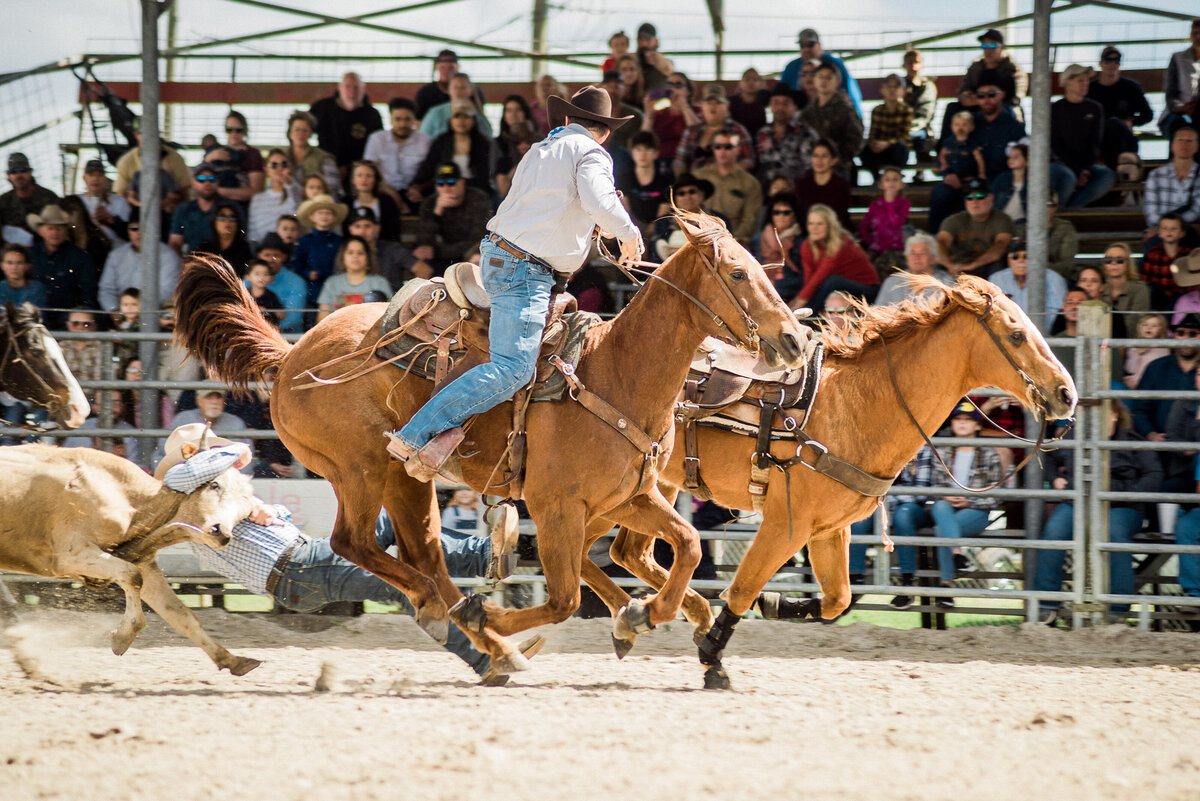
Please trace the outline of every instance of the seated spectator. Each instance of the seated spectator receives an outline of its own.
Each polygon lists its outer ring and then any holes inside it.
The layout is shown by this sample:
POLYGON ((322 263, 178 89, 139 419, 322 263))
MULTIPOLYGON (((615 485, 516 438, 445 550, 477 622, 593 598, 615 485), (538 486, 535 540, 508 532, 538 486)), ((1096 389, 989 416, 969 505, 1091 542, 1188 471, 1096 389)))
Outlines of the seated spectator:
MULTIPOLYGON (((60 207, 52 204, 42 209, 40 214, 30 214, 26 221, 29 227, 35 230, 40 238, 30 249, 30 259, 34 275, 46 288, 46 308, 95 308, 97 303, 97 270, 90 256, 81 248, 69 240, 69 220, 60 207)), ((61 327, 63 317, 62 312, 48 312, 44 316, 47 326, 52 329, 61 327)))
POLYGON ((814 129, 821 137, 834 143, 842 160, 838 166, 839 171, 853 182, 854 176, 853 156, 862 149, 863 129, 862 121, 851 102, 839 90, 840 81, 837 69, 826 61, 815 69, 814 78, 817 93, 801 112, 800 119, 814 129))
POLYGON ((1160 129, 1164 137, 1171 138, 1180 125, 1197 125, 1197 103, 1200 99, 1198 80, 1200 57, 1200 17, 1192 19, 1190 30, 1191 46, 1173 54, 1166 69, 1163 89, 1165 106, 1159 120, 1160 129))
MULTIPOLYGON (((160 161, 162 177, 160 185, 161 198, 160 203, 162 211, 168 215, 173 213, 176 207, 187 199, 188 188, 192 180, 193 173, 177 150, 162 143, 160 150, 160 161)), ((141 147, 142 137, 139 120, 135 120, 135 137, 138 144, 123 154, 116 163, 117 176, 112 190, 125 198, 132 208, 140 206, 139 195, 139 183, 141 168, 141 147)))
POLYGON ((867 141, 860 154, 863 165, 877 181, 883 167, 890 165, 903 165, 907 162, 912 114, 912 109, 903 101, 904 84, 899 75, 891 74, 884 78, 881 88, 882 102, 872 110, 870 127, 867 141))
POLYGON ((1126 322, 1132 323, 1132 318, 1124 313, 1131 312, 1145 312, 1151 310, 1151 299, 1149 287, 1138 279, 1138 273, 1129 246, 1121 241, 1106 247, 1103 259, 1103 267, 1106 279, 1102 298, 1115 313, 1113 317, 1113 336, 1119 338, 1127 336, 1127 330, 1134 327, 1126 322))
POLYGON ((637 56, 629 54, 617 59, 616 68, 621 75, 624 88, 624 102, 636 108, 644 115, 645 111, 644 103, 647 92, 639 62, 637 56))
MULTIPOLYGON (((1059 199, 1055 190, 1050 190, 1047 201, 1048 231, 1047 254, 1047 266, 1068 280, 1076 275, 1075 261, 1079 248, 1079 240, 1077 231, 1073 223, 1058 215, 1059 199)), ((1023 226, 1019 226, 1018 230, 1023 232, 1023 226)))
MULTIPOLYGON (((946 105, 939 125, 936 131, 937 135, 935 144, 939 143, 952 135, 952 125, 954 117, 963 111, 967 111, 973 114, 981 109, 979 96, 975 90, 960 88, 955 99, 946 105)), ((936 156, 936 147, 932 152, 936 156)))
POLYGON ((272 232, 265 236, 256 253, 255 259, 266 264, 273 278, 266 286, 279 300, 284 313, 280 322, 280 330, 284 333, 302 333, 304 329, 302 313, 307 306, 307 286, 305 280, 288 267, 291 257, 293 247, 285 243, 279 235, 272 232))
POLYGON ((672 165, 675 175, 696 171, 714 163, 716 155, 712 146, 717 134, 728 131, 736 134, 737 151, 735 155, 736 165, 747 172, 753 169, 755 158, 752 138, 746 129, 729 116, 729 98, 720 84, 712 83, 705 87, 700 107, 701 113, 700 121, 686 128, 676 150, 672 165))
MULTIPOLYGON (((1124 362, 1124 384, 1130 389, 1137 389, 1147 364, 1171 353, 1166 347, 1131 347, 1126 350, 1124 362)), ((1162 314, 1143 314, 1136 320, 1135 337, 1141 339, 1165 339, 1168 335, 1167 320, 1162 314)))
MULTIPOLYGON (((514 94, 505 99, 500 129, 500 133, 495 140, 497 155, 495 170, 495 183, 499 198, 507 196, 515 169, 529 148, 543 137, 531 117, 532 112, 528 102, 524 97, 514 94)), ((617 108, 618 104, 614 102, 613 108, 617 108)))
POLYGON ((325 184, 324 194, 340 193, 340 177, 336 161, 332 154, 321 148, 312 146, 310 140, 317 127, 317 119, 307 111, 297 110, 291 114, 288 120, 287 137, 289 143, 285 151, 291 170, 292 180, 303 187, 308 178, 316 177, 322 179, 325 184))
POLYGON ((741 124, 753 138, 766 123, 766 107, 770 96, 765 87, 765 82, 757 70, 751 67, 744 72, 739 82, 737 92, 729 96, 729 113, 731 118, 741 124))
POLYGON ((112 191, 112 183, 106 174, 103 162, 98 159, 92 159, 85 164, 83 177, 85 188, 84 192, 75 196, 85 205, 89 213, 115 247, 128 238, 125 234, 125 227, 132 217, 132 211, 128 202, 123 196, 112 191))
MULTIPOLYGON (((244 444, 253 449, 251 440, 235 439, 231 436, 248 428, 244 420, 226 409, 226 391, 222 389, 207 389, 194 392, 194 407, 181 410, 175 415, 174 422, 176 427, 193 423, 201 423, 210 426, 213 433, 244 444)), ((165 440, 159 440, 154 453, 154 463, 161 463, 164 456, 164 448, 165 440)), ((186 405, 189 399, 186 393, 181 398, 181 405, 186 405)))
POLYGON ((842 228, 833 209, 822 204, 815 204, 809 208, 807 221, 808 237, 801 246, 802 276, 787 275, 775 284, 782 298, 794 309, 806 307, 823 308, 826 296, 834 290, 873 302, 879 288, 879 278, 865 253, 842 228))
POLYGON ((656 220, 668 211, 669 195, 674 179, 673 173, 660 162, 657 138, 651 131, 639 131, 631 141, 631 150, 633 169, 620 172, 616 177, 616 185, 622 194, 622 199, 633 219, 645 236, 651 231, 656 220))
POLYGON ((859 233, 860 240, 881 277, 888 276, 901 260, 904 243, 904 230, 907 225, 911 202, 902 194, 904 187, 902 175, 898 166, 888 166, 883 169, 878 181, 879 188, 883 191, 883 196, 873 199, 860 224, 859 233))
MULTIPOLYGON (((1156 453, 1142 450, 1113 450, 1109 453, 1109 490, 1116 492, 1155 492, 1159 490, 1163 474, 1156 453)), ((1142 504, 1114 501, 1108 505, 1109 542, 1128 543, 1144 523, 1142 504)), ((1064 560, 1067 550, 1038 550, 1032 589, 1041 592, 1053 592, 1062 590, 1064 560)), ((1052 449, 1047 455, 1047 474, 1053 489, 1065 490, 1074 488, 1074 449, 1052 449)), ((1073 505, 1069 500, 1057 504, 1042 528, 1040 539, 1065 542, 1074 540, 1073 505)), ((1104 589, 1113 594, 1134 594, 1133 553, 1109 553, 1109 586, 1104 589)), ((1111 440, 1139 442, 1143 439, 1132 428, 1129 410, 1120 401, 1115 401, 1111 412, 1108 433, 1111 440)), ((1052 601, 1043 601, 1047 620, 1052 620, 1059 603, 1052 601)), ((1109 607, 1112 612, 1128 611, 1128 604, 1114 604, 1109 607)))
POLYGON ((220 194, 223 198, 236 201, 242 204, 248 204, 252 198, 263 190, 265 182, 264 160, 259 150, 247 144, 248 124, 244 115, 232 109, 225 119, 225 130, 227 137, 226 149, 230 152, 238 179, 236 187, 220 189, 220 194))
MULTIPOLYGON (((128 242, 116 248, 110 256, 101 275, 98 288, 100 308, 111 312, 117 308, 121 291, 129 287, 143 288, 143 277, 141 263, 141 251, 143 243, 140 221, 134 220, 127 225, 128 242)), ((179 277, 181 266, 178 254, 160 241, 158 245, 159 275, 159 302, 172 298, 179 277)))
POLYGON ((905 300, 931 296, 937 291, 928 289, 916 293, 907 281, 910 275, 931 275, 947 286, 952 286, 956 280, 949 272, 936 264, 935 257, 938 242, 926 232, 918 231, 906 239, 904 251, 905 269, 886 277, 875 300, 875 305, 892 305, 905 300))
POLYGON ((293 247, 298 243, 299 239, 305 232, 298 219, 294 213, 289 215, 281 215, 276 224, 274 232, 288 247, 293 247))
POLYGON ((415 271, 425 273, 419 277, 432 277, 432 269, 416 260, 408 249, 396 241, 379 239, 379 226, 372 211, 366 208, 357 208, 348 218, 345 226, 348 234, 362 238, 374 250, 377 271, 390 285, 392 292, 398 291, 402 284, 413 277, 415 271))
POLYGON ((414 238, 416 245, 413 250, 413 257, 430 265, 434 274, 439 275, 451 264, 463 260, 467 251, 478 244, 486 233, 486 224, 492 215, 491 201, 483 191, 467 185, 457 163, 447 162, 437 167, 435 177, 436 193, 421 203, 414 238))
POLYGON ((349 167, 353 162, 362 159, 367 137, 373 132, 383 129, 381 117, 367 95, 365 84, 356 72, 347 72, 342 78, 333 96, 317 100, 309 107, 309 112, 316 121, 315 129, 320 147, 332 155, 338 167, 338 179, 334 184, 343 184, 348 177, 349 167))
POLYGON ((1042 310, 1032 310, 1028 303, 1027 283, 1029 275, 1026 243, 1024 239, 1013 239, 1009 245, 1008 258, 1008 267, 992 274, 989 279, 1030 316, 1036 318, 1044 315, 1048 317, 1056 313, 1061 307, 1068 287, 1062 276, 1051 270, 1045 270, 1044 305, 1042 310))
POLYGON ((290 164, 285 150, 281 148, 274 148, 269 151, 265 164, 266 170, 265 188, 251 199, 249 204, 247 238, 253 245, 261 242, 264 236, 273 230, 280 216, 287 214, 294 214, 299 204, 300 191, 293 180, 290 164))
POLYGON ((1154 118, 1143 89, 1137 81, 1121 76, 1122 52, 1117 48, 1110 45, 1101 50, 1099 75, 1088 83, 1087 98, 1098 102, 1103 107, 1105 116, 1104 134, 1102 140, 1102 159, 1107 166, 1116 170, 1122 153, 1138 153, 1138 142, 1133 130, 1134 126, 1144 125, 1154 118))
POLYGON ((603 273, 595 267, 589 264, 585 264, 571 276, 567 286, 567 291, 576 298, 579 310, 601 314, 608 315, 616 311, 615 302, 603 273))
POLYGON ((805 174, 796 182, 795 192, 801 201, 801 225, 806 225, 808 208, 815 204, 820 203, 834 209, 843 228, 849 231, 852 227, 849 215, 849 208, 851 200, 851 184, 842 172, 835 171, 839 163, 839 148, 827 139, 819 139, 812 147, 810 154, 811 170, 805 174))
MULTIPOLYGON (((637 33, 637 56, 648 89, 660 89, 669 84, 674 68, 672 62, 659 51, 659 43, 655 26, 648 22, 639 26, 637 33)), ((562 96, 568 96, 564 92, 562 96)))
POLYGON ((1200 165, 1194 160, 1200 148, 1200 135, 1194 127, 1182 126, 1176 128, 1170 144, 1171 161, 1150 172, 1146 180, 1143 205, 1148 237, 1161 234, 1156 227, 1164 215, 1173 213, 1188 227, 1185 232, 1196 238, 1194 227, 1200 220, 1200 165))
POLYGON ((337 254, 344 238, 336 231, 348 214, 348 207, 333 201, 329 195, 322 195, 302 203, 296 213, 301 225, 312 229, 297 242, 292 258, 292 269, 307 282, 306 308, 315 307, 320 288, 333 271, 337 254))
MULTIPOLYGON (((951 119, 951 135, 940 140, 938 152, 939 173, 943 182, 937 187, 944 199, 937 209, 937 215, 932 207, 929 223, 931 229, 936 230, 944 219, 945 214, 962 209, 961 191, 966 182, 974 178, 986 178, 986 170, 978 140, 974 136, 975 120, 974 115, 967 111, 960 111, 951 119)), ((1023 190, 1024 165, 1017 165, 1022 167, 1020 177, 1023 190)))
POLYGON ((31 265, 29 251, 25 246, 13 243, 5 245, 0 250, 0 264, 2 268, 4 280, 0 284, 0 307, 9 302, 17 306, 28 301, 40 309, 46 306, 46 288, 41 282, 30 277, 31 265))
MULTIPOLYGON (((1172 349, 1170 355, 1160 357, 1147 365, 1138 384, 1139 390, 1190 391, 1194 388, 1196 367, 1200 360, 1200 314, 1188 313, 1177 323, 1173 325, 1173 338, 1188 340, 1189 347, 1172 349)), ((1141 436, 1149 440, 1159 442, 1164 441, 1167 421, 1173 400, 1137 399, 1129 401, 1128 405, 1133 417, 1133 428, 1141 436)))
MULTIPOLYGON (((806 90, 810 100, 815 96, 803 82, 804 68, 815 62, 830 64, 835 69, 841 90, 854 109, 856 115, 861 119, 862 109, 862 94, 858 85, 847 69, 843 60, 824 51, 819 35, 813 28, 805 28, 797 35, 801 56, 788 63, 780 76, 780 81, 788 85, 795 90, 806 90)), ((851 151, 842 152, 857 152, 857 148, 851 151)))
POLYGON ((937 235, 939 262, 955 277, 967 272, 985 277, 1002 266, 1003 254, 1007 252, 1014 230, 1011 219, 993 206, 993 197, 986 183, 980 179, 972 179, 965 187, 966 210, 950 216, 941 226, 937 235))
MULTIPOLYGON (((1162 492, 1190 492, 1196 489, 1197 451, 1168 451, 1159 453, 1164 469, 1164 478, 1160 488, 1162 492)), ((1191 399, 1179 399, 1171 402, 1166 424, 1165 442, 1200 442, 1200 403, 1191 399)), ((1195 371, 1195 382, 1200 385, 1200 371, 1195 371)))
POLYGON ((768 201, 769 218, 760 235, 760 260, 772 280, 776 281, 786 274, 802 275, 800 248, 803 236, 799 218, 800 203, 798 198, 790 192, 783 192, 771 196, 768 201))
POLYGON ((981 56, 972 63, 964 77, 961 85, 962 89, 974 89, 978 92, 984 85, 991 84, 1004 91, 1004 102, 1018 120, 1023 119, 1020 107, 1021 100, 1028 94, 1029 76, 1005 52, 1003 34, 998 29, 989 29, 977 38, 980 43, 981 56))
MULTIPOLYGON (((944 471, 934 471, 932 486, 939 487, 963 486, 972 489, 980 489, 999 483, 1003 477, 1000 455, 995 448, 971 446, 944 446, 937 449, 942 464, 950 466, 954 480, 944 471)), ((991 511, 1000 505, 998 498, 970 493, 963 496, 948 496, 935 498, 929 513, 937 537, 960 538, 978 535, 986 529, 991 511)), ((950 425, 953 437, 966 438, 977 437, 981 429, 982 417, 970 401, 962 401, 951 415, 950 425)), ((938 547, 937 553, 941 587, 952 587, 956 574, 956 548, 938 547)), ((938 607, 953 608, 955 604, 952 597, 938 597, 935 602, 938 607)), ((965 559, 957 569, 965 572, 965 559)))
POLYGON ((1109 192, 1115 183, 1115 172, 1100 162, 1105 117, 1103 107, 1086 96, 1091 69, 1073 63, 1062 74, 1060 81, 1063 91, 1063 97, 1051 105, 1051 152, 1056 161, 1070 170, 1071 181, 1067 181, 1056 189, 1065 208, 1083 207, 1097 201, 1109 192))
POLYGON ((1076 280, 1075 286, 1083 289, 1087 296, 1086 300, 1103 302, 1102 297, 1105 287, 1105 275, 1101 268, 1090 265, 1080 267, 1076 280))
MULTIPOLYGON (((435 180, 438 166, 447 163, 454 163, 466 185, 484 193, 491 199, 493 188, 490 180, 496 169, 497 152, 494 141, 478 129, 473 107, 460 101, 455 101, 454 111, 450 118, 450 130, 435 138, 425 159, 418 169, 413 182, 422 191, 427 191, 435 180)), ((424 198, 410 187, 409 201, 421 203, 424 198)))
POLYGON ((475 88, 469 77, 463 73, 458 73, 452 77, 449 83, 449 100, 428 110, 421 119, 420 131, 433 141, 450 129, 450 118, 461 110, 468 110, 474 117, 476 127, 484 137, 489 139, 494 135, 490 123, 482 112, 482 106, 477 103, 475 88))
POLYGON ((257 305, 264 318, 278 328, 286 314, 282 301, 269 287, 273 279, 271 268, 265 261, 253 258, 247 267, 244 280, 250 295, 257 305))
MULTIPOLYGON (((677 178, 671 189, 671 196, 675 205, 685 211, 696 213, 707 213, 724 220, 723 216, 708 208, 707 201, 713 194, 714 188, 712 183, 688 173, 677 178)), ((664 261, 685 245, 688 241, 673 215, 661 216, 655 221, 650 241, 651 249, 660 261, 664 261)))
POLYGON ((169 228, 168 244, 181 256, 198 249, 200 245, 211 237, 212 218, 219 202, 217 170, 214 166, 206 162, 197 167, 191 183, 195 198, 182 204, 174 210, 169 228))
POLYGON ((649 89, 643 103, 645 116, 642 121, 642 130, 654 132, 659 141, 660 158, 670 164, 674 162, 677 150, 687 129, 700 123, 700 119, 692 105, 693 88, 689 79, 683 73, 673 72, 668 77, 664 97, 655 96, 665 90, 649 89))
MULTIPOLYGON (((449 84, 454 75, 459 73, 459 64, 456 53, 452 50, 442 49, 434 59, 434 68, 438 79, 425 85, 418 90, 415 99, 415 116, 419 120, 424 118, 429 110, 437 106, 450 101, 449 84)), ((479 108, 483 106, 484 100, 481 90, 475 87, 475 100, 479 108)))
POLYGON ((811 168, 811 149, 819 138, 818 134, 798 117, 800 111, 794 91, 780 80, 770 94, 769 103, 773 122, 760 128, 756 137, 758 160, 757 177, 765 186, 775 179, 782 177, 792 186, 811 168))
POLYGON ((400 212, 398 204, 398 197, 393 189, 384 181, 382 172, 376 163, 368 161, 357 161, 351 166, 350 185, 347 195, 348 205, 351 212, 360 209, 371 209, 380 227, 380 237, 389 240, 400 240, 400 212))
POLYGON ((219 201, 214 208, 214 213, 211 217, 209 238, 199 245, 198 251, 217 255, 226 260, 239 274, 243 274, 249 262, 253 256, 251 247, 241 228, 241 220, 236 202, 230 201, 219 201))
POLYGON ((68 336, 59 338, 64 342, 63 355, 69 369, 78 381, 98 381, 104 377, 102 371, 103 367, 99 341, 71 339, 68 334, 95 333, 99 331, 96 315, 86 308, 73 308, 66 314, 66 329, 68 336))
POLYGON ((318 299, 318 322, 336 310, 351 305, 364 303, 364 294, 374 291, 382 292, 385 297, 391 297, 392 290, 388 281, 378 274, 375 250, 362 237, 350 236, 343 243, 338 252, 334 274, 325 281, 318 299))
POLYGON ((1193 250, 1188 255, 1178 258, 1171 266, 1173 280, 1182 288, 1194 287, 1176 300, 1174 306, 1173 322, 1177 321, 1189 312, 1200 312, 1200 250, 1193 250))
MULTIPOLYGON (((994 205, 1003 211, 1018 225, 1024 224, 1026 220, 1028 161, 1028 143, 1023 141, 1011 143, 1007 157, 1008 170, 995 177, 990 183, 995 197, 994 205)), ((1049 195, 1054 196, 1054 189, 1049 189, 1049 195)))
MULTIPOLYGON (((617 69, 604 72, 600 86, 609 93, 613 115, 623 117, 628 116, 633 117, 632 124, 626 124, 613 131, 603 145, 613 155, 615 171, 629 170, 630 159, 628 153, 634 136, 641 131, 641 122, 644 115, 640 106, 634 106, 628 102, 627 93, 622 74, 617 69)), ((530 143, 539 141, 542 137, 536 126, 531 126, 530 143)))
POLYGON ((76 196, 68 195, 60 200, 60 206, 69 221, 70 239, 90 256, 98 270, 102 268, 113 248, 114 244, 90 215, 85 204, 76 196))
POLYGON ((608 42, 610 49, 610 55, 601 63, 601 72, 603 73, 617 68, 617 61, 629 53, 630 40, 627 34, 622 30, 612 35, 608 42))
POLYGON ((1157 311, 1166 311, 1173 308, 1175 300, 1186 291, 1175 282, 1170 266, 1179 258, 1188 254, 1191 249, 1183 243, 1185 229, 1182 217, 1174 212, 1168 212, 1159 219, 1157 227, 1160 243, 1149 248, 1143 256, 1140 272, 1142 280, 1150 287, 1152 308, 1157 311))
MULTIPOLYGON (((100 428, 102 414, 98 397, 91 397, 91 415, 76 430, 76 435, 57 440, 60 447, 101 449, 134 462, 139 462, 141 438, 132 436, 124 436, 118 439, 104 438, 90 436, 83 432, 100 428)), ((136 427, 127 420, 128 410, 125 405, 125 400, 121 391, 109 391, 111 399, 111 424, 102 427, 131 431, 136 427)))
MULTIPOLYGON (((141 330, 141 297, 140 290, 135 287, 128 287, 120 293, 118 305, 116 312, 112 314, 112 331, 117 332, 137 332, 141 330)), ((115 358, 128 369, 129 363, 137 358, 138 344, 132 340, 120 340, 114 343, 115 358)), ((140 374, 140 360, 137 365, 140 374)), ((123 377, 119 371, 118 376, 123 377)))
POLYGON ((414 102, 408 98, 396 97, 389 102, 391 128, 387 131, 377 131, 368 137, 364 152, 364 160, 374 162, 382 172, 385 183, 396 193, 396 198, 402 205, 402 211, 408 211, 405 196, 432 144, 432 138, 418 129, 418 118, 414 102))
POLYGON ((754 235, 758 211, 762 205, 761 187, 753 176, 741 166, 739 155, 741 147, 742 132, 733 129, 719 131, 712 137, 711 148, 714 154, 714 163, 697 170, 693 173, 697 179, 709 181, 714 186, 714 191, 708 202, 710 207, 727 217, 730 231, 743 246, 749 248, 754 235))
POLYGON ((938 91, 936 81, 920 74, 923 64, 923 58, 921 52, 915 48, 904 52, 903 61, 905 76, 903 100, 912 110, 912 119, 910 129, 910 136, 913 148, 919 156, 931 154, 934 150, 936 141, 934 137, 933 122, 938 96, 938 91))
MULTIPOLYGON (((1051 325, 1050 332, 1051 336, 1077 337, 1078 333, 1078 310, 1079 304, 1087 300, 1087 292, 1078 286, 1070 286, 1064 298, 1062 308, 1051 325)), ((1060 356, 1060 361, 1065 365, 1074 365, 1073 359, 1064 359, 1060 356)), ((1057 354, 1057 349, 1051 348, 1057 354)))

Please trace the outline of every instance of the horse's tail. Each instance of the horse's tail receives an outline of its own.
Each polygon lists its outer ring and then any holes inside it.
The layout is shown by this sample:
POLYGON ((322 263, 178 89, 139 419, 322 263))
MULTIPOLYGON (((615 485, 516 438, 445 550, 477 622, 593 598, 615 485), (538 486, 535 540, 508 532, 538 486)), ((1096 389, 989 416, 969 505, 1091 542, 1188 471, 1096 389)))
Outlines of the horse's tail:
POLYGON ((213 376, 243 390, 253 381, 268 381, 292 347, 267 320, 235 271, 225 259, 211 254, 192 254, 185 261, 175 294, 176 340, 185 346, 213 376))

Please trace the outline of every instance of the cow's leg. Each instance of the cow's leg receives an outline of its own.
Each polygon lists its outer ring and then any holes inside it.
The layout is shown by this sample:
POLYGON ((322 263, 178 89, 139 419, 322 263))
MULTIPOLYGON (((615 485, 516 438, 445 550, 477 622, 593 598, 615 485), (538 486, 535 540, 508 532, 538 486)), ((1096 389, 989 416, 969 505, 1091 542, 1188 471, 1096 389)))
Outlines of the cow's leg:
POLYGON ((259 660, 233 655, 210 637, 203 629, 195 614, 180 601, 170 587, 158 566, 151 561, 141 565, 142 597, 150 607, 178 632, 202 648, 219 668, 229 670, 233 675, 242 676, 262 664, 259 660))
POLYGON ((79 576, 117 583, 125 593, 126 609, 118 628, 112 632, 111 645, 114 655, 123 655, 146 624, 141 603, 143 579, 138 566, 107 553, 93 543, 58 557, 54 565, 58 575, 79 576))

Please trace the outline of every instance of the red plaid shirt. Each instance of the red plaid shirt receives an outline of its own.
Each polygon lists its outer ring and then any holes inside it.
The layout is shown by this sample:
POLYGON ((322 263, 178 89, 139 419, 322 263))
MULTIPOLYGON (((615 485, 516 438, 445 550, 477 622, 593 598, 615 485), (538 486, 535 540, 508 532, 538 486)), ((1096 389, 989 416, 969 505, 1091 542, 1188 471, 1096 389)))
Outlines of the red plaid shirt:
POLYGON ((1189 291, 1189 288, 1181 287, 1175 282, 1170 269, 1172 262, 1190 252, 1190 248, 1180 244, 1177 255, 1173 258, 1168 256, 1163 245, 1159 244, 1150 249, 1145 253, 1141 267, 1141 279, 1152 287, 1156 287, 1172 301, 1189 291))

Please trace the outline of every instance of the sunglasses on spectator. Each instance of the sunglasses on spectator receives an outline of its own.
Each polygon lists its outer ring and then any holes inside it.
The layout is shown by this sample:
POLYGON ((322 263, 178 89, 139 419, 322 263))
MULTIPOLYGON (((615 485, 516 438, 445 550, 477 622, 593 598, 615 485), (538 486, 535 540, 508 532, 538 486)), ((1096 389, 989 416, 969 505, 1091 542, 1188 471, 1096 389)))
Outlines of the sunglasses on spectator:
POLYGON ((783 208, 781 209, 776 209, 772 210, 772 214, 777 216, 780 215, 791 215, 795 212, 791 209, 783 208))
POLYGON ((68 320, 67 324, 69 327, 73 327, 90 328, 95 326, 95 322, 89 321, 68 320))
POLYGON ((1188 329, 1183 329, 1177 328, 1174 333, 1174 338, 1186 338, 1190 339, 1195 338, 1200 338, 1200 330, 1188 329))
POLYGON ((225 126, 225 133, 244 133, 247 129, 243 126, 225 126))
POLYGON ((283 168, 288 166, 288 162, 286 161, 271 161, 267 163, 270 168, 283 168))
POLYGON ((1104 263, 1109 264, 1119 264, 1124 263, 1128 260, 1124 257, 1107 257, 1104 259, 1104 263))
POLYGON ((729 143, 718 143, 711 146, 713 150, 730 150, 735 149, 736 145, 729 143))
POLYGON ((668 81, 666 85, 670 88, 685 88, 686 84, 682 82, 676 81, 668 81))
POLYGON ((474 117, 474 115, 470 113, 465 113, 462 112, 458 113, 452 114, 452 118, 467 118, 469 119, 474 117))
POLYGON ((140 230, 140 223, 129 223, 127 226, 127 231, 136 232, 140 230))
POLYGON ((989 197, 989 195, 984 193, 973 193, 965 196, 965 200, 980 200, 989 197))
POLYGON ((195 176, 195 180, 201 183, 214 182, 218 179, 213 175, 199 175, 195 176))
POLYGON ((980 45, 981 49, 996 49, 1002 46, 998 43, 990 42, 981 42, 980 45))
POLYGON ((1027 251, 1023 250, 1013 251, 1009 252, 1009 257, 1014 259, 1021 260, 1027 260, 1027 251))
POLYGON ((977 92, 976 97, 980 99, 987 98, 993 98, 999 96, 1000 92, 993 90, 995 91, 983 92, 977 92))
POLYGON ((697 194, 701 194, 698 189, 682 189, 675 192, 674 194, 681 197, 686 196, 697 194))
POLYGON ((218 215, 216 218, 217 220, 222 222, 227 221, 237 222, 239 218, 235 215, 218 215))
POLYGON ((1101 63, 1121 63, 1121 56, 1109 56, 1101 59, 1101 63))
POLYGON ((848 313, 849 307, 844 306, 842 307, 826 307, 824 311, 824 315, 844 315, 848 313))
POLYGON ((435 181, 437 186, 451 186, 455 185, 458 181, 458 179, 439 179, 435 181))

